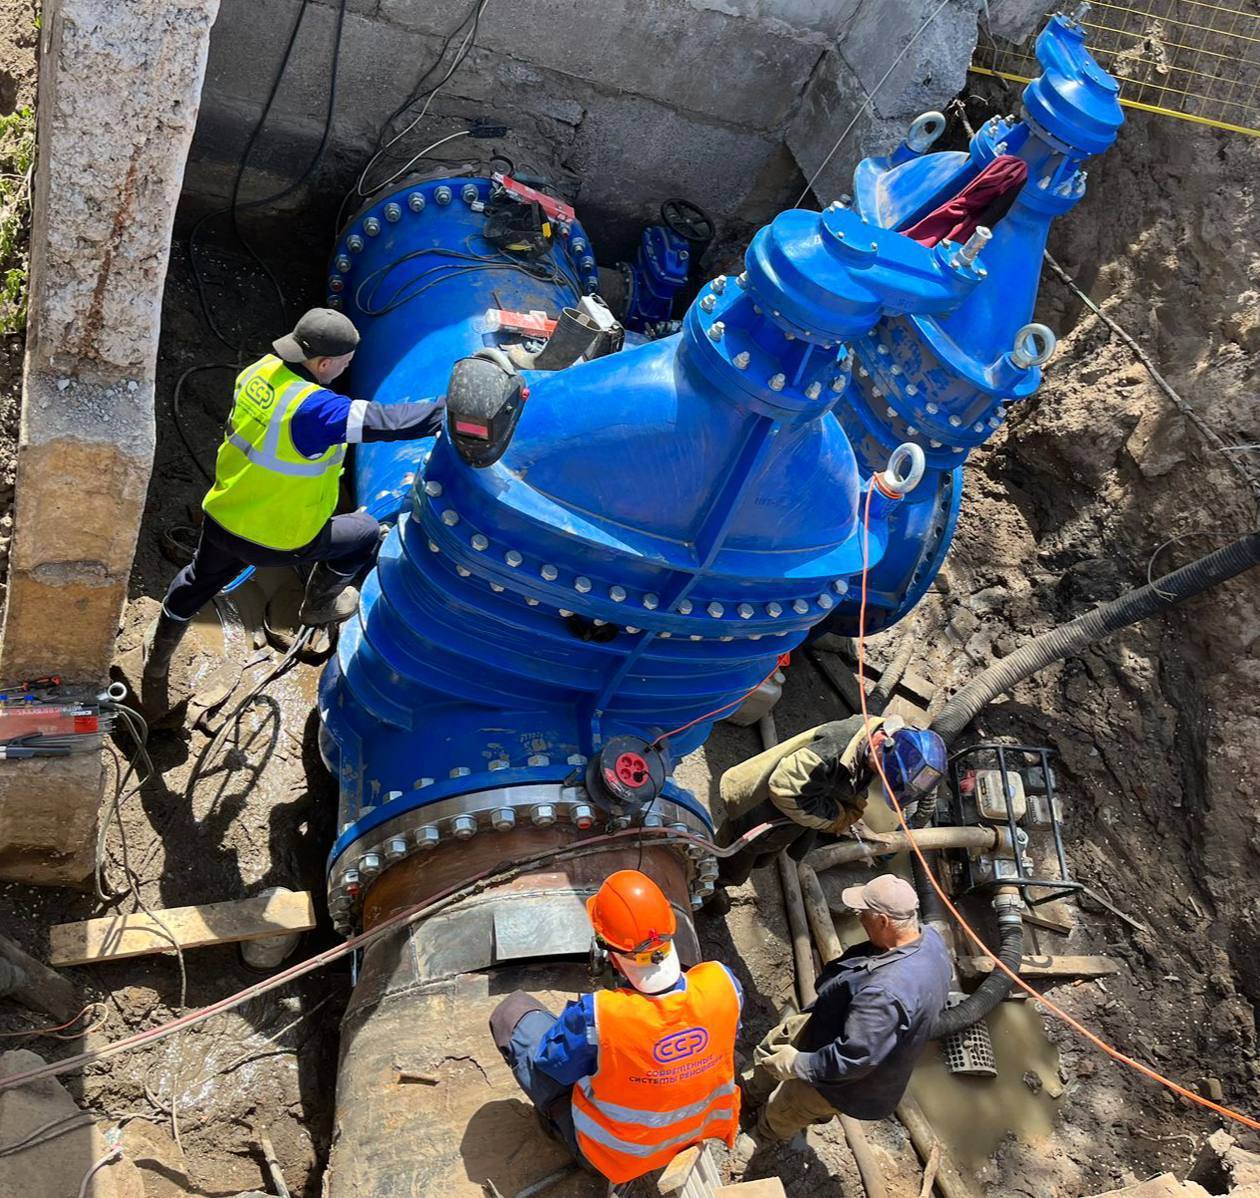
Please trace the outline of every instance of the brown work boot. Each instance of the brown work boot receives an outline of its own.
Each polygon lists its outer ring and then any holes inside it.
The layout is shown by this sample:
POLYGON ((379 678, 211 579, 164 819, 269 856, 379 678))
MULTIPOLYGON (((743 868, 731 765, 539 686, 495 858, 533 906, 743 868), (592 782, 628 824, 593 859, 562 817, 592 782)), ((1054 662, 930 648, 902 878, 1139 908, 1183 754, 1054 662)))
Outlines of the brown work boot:
POLYGON ((314 568, 307 583, 304 599, 299 612, 299 619, 302 624, 312 626, 340 623, 354 614, 359 604, 359 591, 350 584, 350 576, 336 574, 325 563, 319 563, 314 568))
POLYGON ((163 608, 156 619, 147 627, 142 644, 143 676, 149 679, 164 679, 168 674, 172 657, 187 630, 189 621, 176 619, 168 614, 163 608))

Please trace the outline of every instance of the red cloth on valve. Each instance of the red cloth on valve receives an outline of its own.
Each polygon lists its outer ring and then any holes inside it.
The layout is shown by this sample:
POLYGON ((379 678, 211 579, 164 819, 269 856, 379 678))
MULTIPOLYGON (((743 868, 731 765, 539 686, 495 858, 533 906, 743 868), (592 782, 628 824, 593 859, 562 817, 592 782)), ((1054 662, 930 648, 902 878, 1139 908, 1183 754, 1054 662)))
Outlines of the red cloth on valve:
POLYGON ((980 225, 991 228, 1006 214, 1028 177, 1027 163, 1012 154, 998 157, 957 194, 902 233, 929 248, 943 240, 964 243, 980 225))

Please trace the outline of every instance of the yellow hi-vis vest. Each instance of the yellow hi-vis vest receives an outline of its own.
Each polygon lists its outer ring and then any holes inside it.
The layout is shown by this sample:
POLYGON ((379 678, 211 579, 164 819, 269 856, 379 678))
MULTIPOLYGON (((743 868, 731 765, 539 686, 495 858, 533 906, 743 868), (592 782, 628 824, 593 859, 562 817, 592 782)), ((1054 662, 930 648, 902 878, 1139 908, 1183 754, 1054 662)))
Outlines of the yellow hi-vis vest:
POLYGON ((260 545, 279 550, 299 549, 314 539, 337 508, 345 445, 336 445, 314 460, 301 455, 292 443, 290 423, 300 404, 320 387, 300 377, 275 355, 267 355, 240 373, 236 380, 233 406, 217 457, 214 485, 203 502, 204 511, 229 532, 260 545))

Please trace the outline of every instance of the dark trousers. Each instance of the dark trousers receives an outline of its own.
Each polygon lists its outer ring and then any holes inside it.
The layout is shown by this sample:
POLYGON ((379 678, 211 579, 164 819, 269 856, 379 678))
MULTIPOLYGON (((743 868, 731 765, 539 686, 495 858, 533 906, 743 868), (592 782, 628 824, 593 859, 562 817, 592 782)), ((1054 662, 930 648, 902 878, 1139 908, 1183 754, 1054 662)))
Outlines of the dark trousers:
MULTIPOLYGON (((816 830, 793 824, 772 830, 729 858, 719 859, 719 882, 725 886, 743 885, 753 869, 771 865, 779 852, 786 851, 793 860, 799 861, 812 849, 817 838, 816 830)), ((783 818, 783 814, 768 801, 764 802, 729 822, 729 844, 757 825, 783 818)))
POLYGON ((349 514, 334 516, 311 542, 296 550, 278 550, 262 546, 234 535, 208 517, 204 519, 199 540, 192 561, 178 573, 168 589, 164 602, 165 613, 179 620, 189 620, 248 565, 261 566, 287 566, 302 563, 325 562, 334 573, 350 577, 370 563, 379 543, 381 525, 364 511, 349 514))
POLYGON ((518 990, 502 1001, 491 1017, 490 1026, 496 1044, 518 1083, 555 1137, 564 1144, 580 1164, 584 1159, 578 1146, 571 1105, 572 1085, 560 1083, 537 1067, 533 1058, 556 1017, 528 994, 518 990))

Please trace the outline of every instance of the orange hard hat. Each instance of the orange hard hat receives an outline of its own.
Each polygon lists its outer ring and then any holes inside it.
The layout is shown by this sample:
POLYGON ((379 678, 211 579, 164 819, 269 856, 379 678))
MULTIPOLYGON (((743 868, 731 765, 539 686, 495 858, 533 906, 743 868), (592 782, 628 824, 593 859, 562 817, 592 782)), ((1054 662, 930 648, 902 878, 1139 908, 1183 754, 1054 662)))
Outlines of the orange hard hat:
POLYGON ((674 911, 665 895, 652 879, 638 870, 622 870, 609 875, 595 895, 587 900, 587 911, 597 938, 609 949, 627 954, 640 953, 673 938, 677 925, 674 911))

